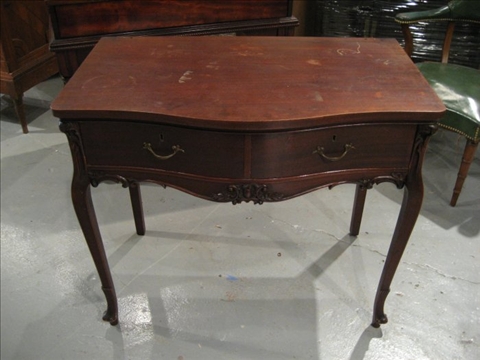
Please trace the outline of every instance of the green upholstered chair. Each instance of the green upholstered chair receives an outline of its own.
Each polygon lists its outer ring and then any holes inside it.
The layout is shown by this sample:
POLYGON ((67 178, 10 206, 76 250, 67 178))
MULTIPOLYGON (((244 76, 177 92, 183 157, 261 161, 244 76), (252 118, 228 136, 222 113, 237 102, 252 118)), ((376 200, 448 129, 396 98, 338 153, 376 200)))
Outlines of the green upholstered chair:
POLYGON ((403 13, 396 14, 395 20, 402 25, 403 32, 405 39, 405 50, 411 57, 413 49, 413 38, 409 26, 410 24, 436 22, 442 21, 448 23, 443 45, 441 62, 425 62, 417 64, 418 68, 429 82, 438 95, 443 101, 447 109, 446 115, 440 120, 439 126, 462 135, 466 138, 466 145, 450 204, 451 206, 455 206, 471 163, 474 157, 480 141, 480 70, 460 65, 448 64, 448 60, 455 24, 459 22, 467 22, 480 25, 480 0, 453 0, 443 7, 432 10, 403 13))

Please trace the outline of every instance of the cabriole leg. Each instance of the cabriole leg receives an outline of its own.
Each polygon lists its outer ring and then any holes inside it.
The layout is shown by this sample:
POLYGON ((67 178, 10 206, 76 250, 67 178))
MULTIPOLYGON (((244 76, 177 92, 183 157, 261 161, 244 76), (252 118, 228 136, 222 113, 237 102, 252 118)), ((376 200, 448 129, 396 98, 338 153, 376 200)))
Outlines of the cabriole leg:
POLYGON ((372 326, 377 328, 382 324, 387 323, 388 319, 384 311, 384 307, 385 301, 389 293, 391 283, 410 236, 412 232, 421 208, 423 197, 423 184, 419 182, 405 188, 403 200, 399 216, 392 240, 381 276, 376 295, 373 314, 372 326))
POLYGON ((103 316, 103 320, 108 321, 112 325, 118 324, 118 310, 117 299, 114 286, 97 221, 91 197, 91 188, 88 179, 78 179, 74 177, 72 185, 72 198, 75 211, 98 273, 101 281, 103 291, 105 295, 108 307, 103 316))

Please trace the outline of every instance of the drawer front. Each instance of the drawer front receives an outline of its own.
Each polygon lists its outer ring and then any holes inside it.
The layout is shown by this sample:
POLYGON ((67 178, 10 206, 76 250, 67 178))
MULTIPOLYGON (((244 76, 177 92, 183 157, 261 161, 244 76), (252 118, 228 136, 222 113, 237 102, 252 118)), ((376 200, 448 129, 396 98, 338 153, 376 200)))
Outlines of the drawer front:
POLYGON ((416 130, 416 126, 394 125, 360 125, 354 126, 296 132, 256 135, 252 139, 252 178, 261 178, 299 176, 330 171, 369 168, 408 168, 416 130))
POLYGON ((234 178, 241 178, 244 172, 244 140, 243 136, 234 134, 181 128, 170 126, 137 123, 108 121, 86 121, 80 123, 80 130, 86 158, 87 166, 117 166, 156 169, 204 176, 234 178), (167 159, 159 159, 153 153, 164 158, 175 154, 167 159), (150 150, 144 144, 150 144, 150 150), (174 151, 175 146, 181 148, 174 151))
POLYGON ((138 1, 121 0, 117 1, 56 2, 51 5, 55 21, 56 39, 117 33, 122 32, 216 23, 234 21, 279 18, 288 16, 288 0, 234 0, 217 0, 213 1, 197 0, 172 0, 168 1, 162 0, 138 1))

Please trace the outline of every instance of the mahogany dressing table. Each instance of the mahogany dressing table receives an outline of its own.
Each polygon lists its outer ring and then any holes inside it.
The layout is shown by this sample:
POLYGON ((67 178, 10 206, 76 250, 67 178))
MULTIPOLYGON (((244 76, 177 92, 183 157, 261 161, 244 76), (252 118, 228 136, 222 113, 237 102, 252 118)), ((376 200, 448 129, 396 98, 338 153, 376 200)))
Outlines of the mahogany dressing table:
POLYGON ((233 203, 252 202, 256 204, 286 200, 320 188, 345 183, 357 184, 349 234, 358 235, 367 191, 375 184, 389 182, 404 190, 404 198, 375 298, 372 325, 376 327, 387 322, 384 306, 391 282, 419 213, 423 196, 421 168, 427 142, 445 108, 396 41, 390 39, 261 37, 115 37, 101 40, 52 104, 53 114, 61 119, 60 128, 68 137, 74 165, 72 192, 73 205, 101 280, 108 307, 103 319, 114 325, 118 322, 117 300, 91 197, 91 188, 106 180, 113 180, 129 188, 137 234, 145 234, 140 184, 147 181, 175 188, 208 200, 233 203))

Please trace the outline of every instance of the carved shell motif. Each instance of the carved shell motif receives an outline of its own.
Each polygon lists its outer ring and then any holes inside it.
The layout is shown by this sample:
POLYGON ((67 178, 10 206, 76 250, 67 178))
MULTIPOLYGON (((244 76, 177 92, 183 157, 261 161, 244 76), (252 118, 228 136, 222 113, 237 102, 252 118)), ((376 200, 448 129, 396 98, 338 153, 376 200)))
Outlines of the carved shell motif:
POLYGON ((233 205, 238 204, 242 202, 249 202, 251 201, 255 204, 261 204, 265 202, 279 201, 283 199, 284 195, 280 193, 270 192, 267 185, 251 184, 241 184, 239 185, 230 185, 222 192, 215 194, 213 197, 215 201, 224 202, 232 202, 233 205))

